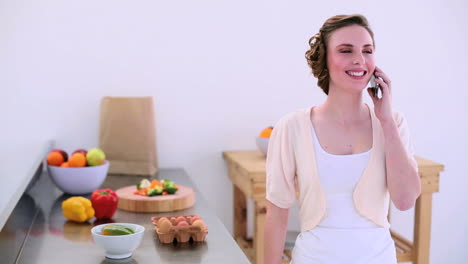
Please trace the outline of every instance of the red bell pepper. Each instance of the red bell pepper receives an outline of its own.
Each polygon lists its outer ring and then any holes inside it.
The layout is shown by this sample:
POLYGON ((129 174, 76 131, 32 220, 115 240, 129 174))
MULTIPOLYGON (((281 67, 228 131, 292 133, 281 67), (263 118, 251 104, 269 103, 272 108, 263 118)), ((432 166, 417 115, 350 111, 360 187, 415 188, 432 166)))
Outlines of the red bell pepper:
POLYGON ((95 217, 98 219, 111 219, 114 214, 117 208, 118 202, 118 197, 114 191, 110 189, 99 189, 92 192, 91 199, 92 205, 95 211, 95 217))

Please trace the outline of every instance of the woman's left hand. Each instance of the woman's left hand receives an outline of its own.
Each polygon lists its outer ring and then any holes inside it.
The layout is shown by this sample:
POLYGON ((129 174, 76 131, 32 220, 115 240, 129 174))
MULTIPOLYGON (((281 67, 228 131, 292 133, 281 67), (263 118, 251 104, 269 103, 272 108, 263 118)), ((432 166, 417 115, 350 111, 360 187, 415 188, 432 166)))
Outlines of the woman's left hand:
POLYGON ((379 84, 381 90, 382 96, 380 99, 372 95, 372 90, 368 87, 368 92, 374 104, 374 110, 377 117, 381 123, 385 123, 393 120, 393 114, 391 102, 392 100, 392 94, 391 81, 388 77, 380 68, 376 67, 374 75, 383 79, 383 82, 380 78, 375 78, 375 82, 379 84))

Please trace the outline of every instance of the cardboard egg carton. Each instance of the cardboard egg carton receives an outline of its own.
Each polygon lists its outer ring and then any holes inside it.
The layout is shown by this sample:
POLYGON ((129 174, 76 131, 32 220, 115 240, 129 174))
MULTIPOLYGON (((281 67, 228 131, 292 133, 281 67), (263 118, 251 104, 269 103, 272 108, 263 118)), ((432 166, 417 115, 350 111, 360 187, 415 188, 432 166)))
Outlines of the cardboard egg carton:
POLYGON ((156 233, 160 241, 165 244, 173 243, 174 239, 179 243, 184 243, 189 242, 190 238, 195 242, 201 242, 205 241, 206 236, 208 232, 208 227, 207 229, 206 224, 199 216, 191 215, 182 215, 180 216, 171 216, 153 217, 151 218, 153 225, 154 223, 156 233), (168 231, 164 232, 159 225, 159 220, 164 217, 166 218, 172 223, 168 231), (195 216, 204 223, 204 228, 200 228, 199 226, 192 226, 192 222, 196 220, 195 216), (177 224, 184 220, 188 225, 177 226, 177 224))

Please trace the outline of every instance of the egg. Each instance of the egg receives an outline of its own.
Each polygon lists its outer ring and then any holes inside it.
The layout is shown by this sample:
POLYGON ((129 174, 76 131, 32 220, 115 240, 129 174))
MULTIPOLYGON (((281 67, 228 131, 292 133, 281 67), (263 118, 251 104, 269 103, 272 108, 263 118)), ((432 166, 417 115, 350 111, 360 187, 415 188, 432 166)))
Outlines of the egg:
POLYGON ((175 221, 176 223, 177 224, 182 221, 187 221, 185 217, 183 216, 178 216, 175 221))
POLYGON ((176 223, 176 217, 170 217, 170 220, 173 225, 177 224, 176 223))
POLYGON ((170 221, 169 222, 171 221, 169 219, 165 217, 161 217, 158 221, 157 223, 158 227, 162 222, 166 221, 170 221))
POLYGON ((159 222, 158 228, 160 233, 167 233, 171 230, 172 226, 172 224, 169 220, 165 219, 167 220, 163 220, 160 224, 159 222))
POLYGON ((206 226, 203 220, 199 219, 195 220, 192 224, 192 226, 198 227, 202 230, 206 229, 206 226))
POLYGON ((190 222, 193 224, 194 221, 200 219, 202 219, 197 215, 193 216, 192 215, 190 222))
POLYGON ((180 221, 177 225, 178 226, 189 226, 188 222, 184 220, 180 221))

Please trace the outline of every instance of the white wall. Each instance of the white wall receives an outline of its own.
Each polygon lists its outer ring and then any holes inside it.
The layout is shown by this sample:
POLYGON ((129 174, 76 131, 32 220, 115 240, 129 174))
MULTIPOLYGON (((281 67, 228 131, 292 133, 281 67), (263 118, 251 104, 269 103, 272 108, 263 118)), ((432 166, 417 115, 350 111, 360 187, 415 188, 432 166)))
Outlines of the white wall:
MULTIPOLYGON (((114 1, 2 0, 0 4, 0 85, 1 89, 0 120, 2 137, 20 139, 52 137, 56 139, 57 146, 68 150, 97 146, 99 103, 102 96, 155 96, 158 150, 160 167, 184 167, 195 181, 228 228, 232 228, 232 191, 221 152, 227 150, 255 150, 254 138, 264 127, 272 125, 286 112, 320 103, 326 98, 316 86, 316 81, 309 73, 304 57, 309 37, 318 30, 326 18, 341 13, 361 13, 367 16, 376 35, 378 65, 392 78, 394 93, 394 108, 404 113, 408 119, 418 155, 444 164, 446 169, 441 176, 440 192, 433 195, 431 263, 462 263, 467 257, 468 229, 466 159, 468 155, 467 96, 467 55, 468 20, 464 15, 468 9, 468 4, 464 0, 406 1, 392 1, 386 4, 375 1, 284 1, 114 1)), ((394 212, 393 227, 408 237, 412 238, 412 211, 394 212)), ((290 223, 291 230, 298 227, 296 219, 290 223)))

